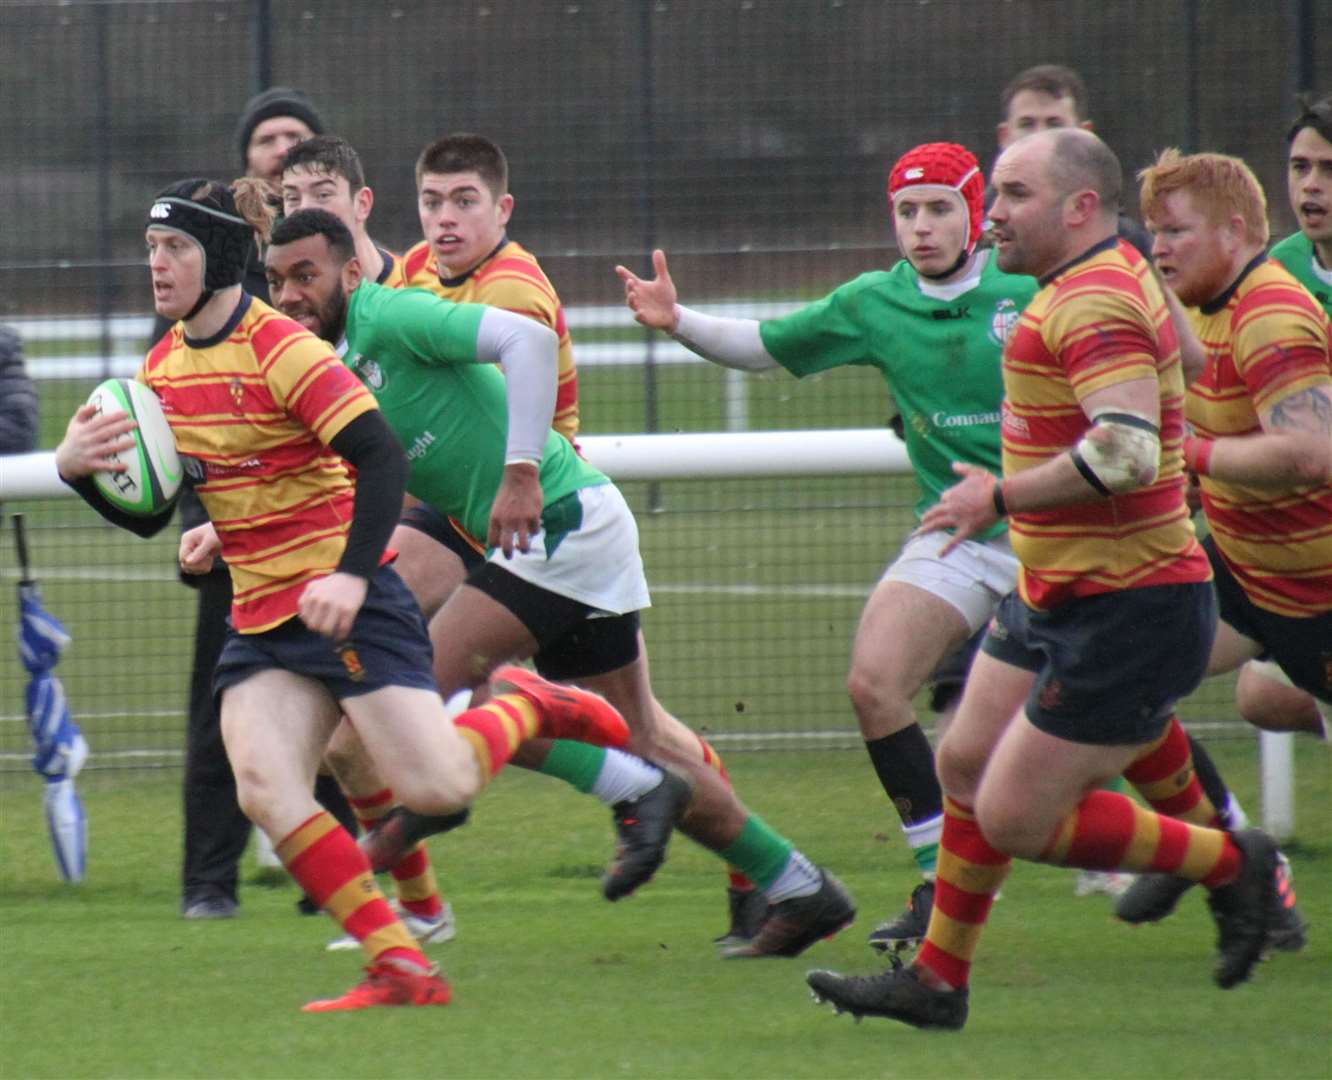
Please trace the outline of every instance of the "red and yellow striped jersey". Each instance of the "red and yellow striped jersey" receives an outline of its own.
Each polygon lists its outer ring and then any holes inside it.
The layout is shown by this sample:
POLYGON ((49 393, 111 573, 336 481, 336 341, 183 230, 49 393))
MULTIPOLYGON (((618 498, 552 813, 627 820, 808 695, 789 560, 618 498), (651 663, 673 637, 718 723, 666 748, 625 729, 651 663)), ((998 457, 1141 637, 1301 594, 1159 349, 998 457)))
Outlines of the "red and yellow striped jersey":
POLYGON ((451 301, 487 304, 526 316, 549 327, 559 338, 557 395, 552 427, 571 442, 575 440, 579 425, 576 370, 571 341, 560 299, 534 256, 515 242, 507 240, 473 270, 457 279, 441 279, 437 262, 426 241, 414 245, 401 260, 403 281, 408 286, 426 288, 451 301))
MULTIPOLYGON (((1200 309, 1189 309, 1190 320, 1208 356, 1204 372, 1189 388, 1185 415, 1198 434, 1213 439, 1261 433, 1259 414, 1284 399, 1315 386, 1332 389, 1328 317, 1308 291, 1275 260, 1266 259, 1253 265, 1221 297, 1200 309)), ((1253 604, 1288 617, 1308 617, 1332 611, 1332 484, 1306 485, 1282 491, 1265 490, 1204 476, 1200 478, 1204 513, 1218 549, 1253 604)))
POLYGON ((326 445, 354 418, 377 407, 373 396, 339 360, 327 343, 247 294, 224 328, 207 341, 191 341, 178 322, 149 352, 137 376, 159 396, 179 449, 196 481, 196 490, 218 533, 233 582, 233 624, 240 633, 256 633, 273 628, 293 616, 306 582, 333 572, 343 554, 352 513, 354 484, 344 460, 326 445))
POLYGON ((1047 510, 1013 513, 1010 522, 1011 543, 1022 565, 1019 593, 1032 608, 1048 609, 1073 598, 1129 588, 1210 580, 1210 568, 1197 540, 1186 506, 1182 448, 1184 383, 1177 341, 1163 296, 1144 258, 1126 242, 1110 239, 1045 279, 1009 338, 1003 354, 1005 397, 1001 427, 1004 475, 1011 475, 1039 465, 1073 448, 1091 425, 1080 404, 1088 394, 1124 382, 1154 377, 1160 383, 1161 463, 1153 484, 1125 494, 1047 510))
POLYGON ((391 288, 398 288, 405 287, 407 283, 404 271, 404 258, 381 247, 379 251, 384 261, 384 265, 380 275, 376 280, 376 284, 391 288))

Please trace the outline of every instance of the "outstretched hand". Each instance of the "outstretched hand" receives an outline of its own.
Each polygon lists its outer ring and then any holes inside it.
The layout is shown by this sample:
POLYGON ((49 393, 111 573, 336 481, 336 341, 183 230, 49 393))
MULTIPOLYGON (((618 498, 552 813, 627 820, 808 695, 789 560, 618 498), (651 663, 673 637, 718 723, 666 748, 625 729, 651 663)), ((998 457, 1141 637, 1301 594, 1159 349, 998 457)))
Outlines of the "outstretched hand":
POLYGON ((940 552, 941 556, 946 555, 965 540, 983 531, 999 520, 994 503, 994 489, 999 480, 985 469, 967 463, 953 462, 952 471, 963 479, 943 492, 938 503, 928 509, 922 517, 920 529, 924 532, 952 528, 953 534, 940 552))
POLYGON ((640 278, 620 264, 615 267, 616 272, 625 285, 625 303, 633 313, 637 322, 647 327, 671 333, 675 330, 677 321, 676 312, 677 292, 668 270, 665 253, 660 249, 655 249, 651 255, 655 277, 649 281, 640 278))

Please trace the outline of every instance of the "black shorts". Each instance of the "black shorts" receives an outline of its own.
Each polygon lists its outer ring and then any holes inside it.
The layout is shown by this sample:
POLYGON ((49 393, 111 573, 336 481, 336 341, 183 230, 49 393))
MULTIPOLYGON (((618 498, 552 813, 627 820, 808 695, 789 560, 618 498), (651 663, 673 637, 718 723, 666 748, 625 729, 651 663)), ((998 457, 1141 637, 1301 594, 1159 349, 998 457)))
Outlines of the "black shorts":
POLYGON ((929 677, 927 684, 930 688, 930 709, 938 714, 946 711, 960 696, 972 663, 985 635, 986 627, 982 626, 968 641, 941 660, 929 677))
POLYGON ((392 567, 384 566, 375 574, 347 641, 339 644, 308 629, 297 616, 271 630, 255 634, 241 634, 230 628, 213 676, 214 699, 219 699, 225 689, 267 669, 285 670, 320 681, 338 701, 390 686, 402 686, 438 691, 432 671, 432 649, 422 614, 407 587, 392 567))
POLYGON ((485 563, 484 545, 473 537, 453 518, 442 514, 425 504, 419 503, 405 510, 398 523, 422 532, 453 552, 459 557, 466 573, 485 563))
POLYGON ((1264 649, 1263 659, 1272 659, 1294 684, 1325 703, 1332 703, 1332 613, 1305 618, 1285 616, 1263 609, 1252 602, 1217 549, 1212 537, 1208 536, 1202 543, 1213 568, 1220 618, 1245 637, 1259 643, 1264 649))
POLYGON ((609 614, 526 581, 494 562, 487 562, 467 576, 466 584, 482 591, 508 610, 521 621, 539 645, 533 660, 538 672, 547 679, 571 681, 614 671, 634 661, 639 655, 638 637, 639 615, 636 611, 618 615, 609 614))
POLYGON ((1216 606, 1210 582, 1145 587, 1075 599, 1048 611, 1031 609, 1015 592, 1002 600, 982 645, 983 651, 1002 661, 1038 674, 1025 706, 1028 718, 1038 729, 1062 739, 1085 744, 1136 745, 1159 737, 1178 700, 1194 690, 1204 676, 1216 628, 1216 606))

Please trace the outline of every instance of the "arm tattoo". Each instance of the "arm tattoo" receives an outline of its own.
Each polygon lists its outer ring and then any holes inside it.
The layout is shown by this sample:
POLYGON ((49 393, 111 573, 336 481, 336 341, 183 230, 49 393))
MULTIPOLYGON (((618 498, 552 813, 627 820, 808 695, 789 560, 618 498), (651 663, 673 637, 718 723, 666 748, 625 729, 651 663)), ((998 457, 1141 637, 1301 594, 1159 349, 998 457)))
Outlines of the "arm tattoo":
POLYGON ((1332 398, 1327 387, 1316 386, 1283 399, 1272 407, 1267 418, 1272 428, 1298 429, 1313 434, 1332 435, 1332 398))

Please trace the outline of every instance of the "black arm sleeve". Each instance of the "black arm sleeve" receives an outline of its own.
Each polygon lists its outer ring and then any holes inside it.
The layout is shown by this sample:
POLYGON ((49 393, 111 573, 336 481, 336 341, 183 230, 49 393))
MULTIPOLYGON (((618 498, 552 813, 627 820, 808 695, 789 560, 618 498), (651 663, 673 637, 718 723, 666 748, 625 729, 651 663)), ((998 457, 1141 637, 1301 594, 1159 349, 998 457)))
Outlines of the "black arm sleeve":
POLYGON ((166 526, 171 519, 175 504, 171 503, 155 516, 140 516, 127 514, 114 506, 102 495, 91 476, 72 481, 62 476, 61 480, 77 493, 108 522, 132 532, 142 538, 152 537, 166 526))
POLYGON ((339 572, 351 573, 369 580, 375 575, 381 557, 400 516, 407 473, 406 457, 401 445, 377 409, 359 416, 344 427, 331 441, 330 446, 357 470, 352 520, 346 548, 338 567, 339 572))

